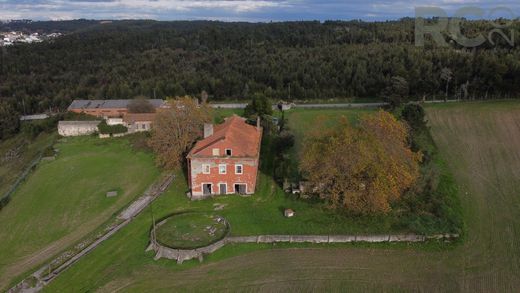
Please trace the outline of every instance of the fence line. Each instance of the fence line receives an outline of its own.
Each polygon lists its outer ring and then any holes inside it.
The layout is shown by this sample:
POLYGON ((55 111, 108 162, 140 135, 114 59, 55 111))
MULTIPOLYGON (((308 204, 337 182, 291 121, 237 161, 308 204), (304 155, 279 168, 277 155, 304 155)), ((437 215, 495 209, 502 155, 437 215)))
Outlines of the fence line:
POLYGON ((18 178, 13 185, 0 199, 0 210, 8 204, 11 198, 12 194, 16 191, 19 186, 27 177, 32 170, 41 160, 43 156, 43 153, 40 153, 36 159, 34 159, 18 178))
POLYGON ((120 214, 116 220, 110 225, 108 230, 105 230, 103 235, 97 236, 93 239, 88 239, 81 242, 86 245, 80 251, 76 251, 69 257, 63 261, 59 259, 63 254, 51 260, 42 266, 32 274, 7 291, 7 293, 24 292, 38 292, 42 290, 44 286, 51 282, 64 271, 74 264, 80 259, 92 251, 102 243, 128 224, 152 202, 164 192, 175 178, 174 174, 164 174, 145 191, 143 195, 133 202, 141 202, 136 206, 131 204, 124 210, 120 214), (59 265, 56 267, 52 266, 56 261, 59 265), (32 284, 31 279, 36 284, 32 284), (147 200, 142 200, 144 198, 147 200))

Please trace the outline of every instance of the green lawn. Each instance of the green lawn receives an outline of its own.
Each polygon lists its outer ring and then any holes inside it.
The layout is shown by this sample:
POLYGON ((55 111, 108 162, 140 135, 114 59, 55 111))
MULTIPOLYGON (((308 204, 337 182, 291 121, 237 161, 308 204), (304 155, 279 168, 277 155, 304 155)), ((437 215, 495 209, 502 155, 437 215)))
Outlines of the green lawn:
POLYGON ((159 172, 155 166, 151 155, 133 151, 126 139, 115 139, 103 140, 93 137, 83 137, 79 138, 64 138, 54 146, 60 150, 56 160, 41 162, 36 169, 14 194, 12 200, 0 213, 0 288, 3 288, 16 277, 28 271, 73 244, 111 218, 118 211, 142 193, 158 176, 159 172), (119 195, 113 198, 106 198, 106 191, 117 190, 119 195))
MULTIPOLYGON (((216 197, 200 201, 191 201, 185 196, 188 189, 185 177, 179 173, 170 189, 153 204, 153 211, 156 218, 160 218, 170 214, 183 212, 216 213, 226 218, 231 226, 230 235, 235 236, 271 234, 325 234, 336 233, 340 234, 384 233, 389 231, 400 232, 394 228, 395 219, 387 217, 356 218, 348 217, 329 209, 321 203, 304 201, 290 195, 285 194, 269 175, 261 173, 257 193, 249 197, 242 197, 234 195, 216 197), (292 218, 285 218, 282 213, 286 207, 296 211, 296 216, 292 218), (222 210, 215 211, 215 206, 223 206, 222 210)), ((145 267, 165 264, 170 269, 176 270, 196 265, 196 262, 190 262, 180 267, 172 262, 164 261, 154 262, 150 253, 144 253, 149 237, 149 231, 151 224, 151 210, 149 209, 132 223, 94 252, 92 258, 88 256, 89 261, 83 261, 71 269, 72 278, 60 278, 49 289, 90 291, 109 281, 103 277, 92 283, 90 279, 105 276, 121 275, 125 278, 131 275, 133 270, 140 270, 145 267), (132 243, 123 244, 124 239, 133 239, 132 243)), ((330 126, 343 115, 354 121, 360 114, 368 112, 361 110, 297 110, 288 112, 289 121, 296 120, 291 128, 295 131, 296 141, 302 141, 306 128, 311 126, 320 115, 326 115, 330 126)), ((210 261, 224 258, 244 252, 269 247, 268 245, 230 245, 208 257, 210 261)))
POLYGON ((33 139, 22 133, 0 142, 0 198, 9 190, 16 180, 30 163, 38 157, 56 138, 56 134, 43 133, 33 139))
POLYGON ((178 249, 192 249, 207 246, 223 238, 228 231, 225 221, 220 220, 219 216, 209 213, 183 213, 171 216, 158 222, 155 231, 156 236, 159 243, 168 247, 178 249))
MULTIPOLYGON (((520 144, 520 103, 473 103, 428 107, 428 116, 431 122, 433 136, 458 183, 468 232, 464 243, 449 249, 425 250, 422 245, 400 245, 366 246, 353 245, 333 246, 317 245, 310 248, 290 248, 286 245, 229 245, 207 257, 202 265, 194 260, 180 265, 168 260, 153 261, 153 253, 145 253, 151 221, 150 209, 58 278, 46 288, 47 292, 90 291, 161 292, 182 291, 340 291, 348 290, 359 291, 514 292, 520 288, 520 278, 518 240, 520 236, 520 209, 518 193, 520 162, 518 151, 520 144)), ((279 199, 276 192, 247 198, 229 197, 189 204, 185 198, 186 187, 180 177, 171 189, 154 203, 154 214, 165 215, 176 210, 184 210, 188 205, 195 210, 210 210, 215 202, 229 204, 219 213, 231 220, 233 234, 246 234, 242 227, 248 227, 256 233, 264 233, 267 229, 282 232, 290 226, 296 231, 313 230, 312 223, 291 224, 290 220, 316 220, 302 212, 302 208, 289 198, 279 199), (288 204, 296 209, 296 218, 282 219, 280 210, 274 214, 254 208, 263 204, 266 210, 279 208, 288 204), (256 223, 238 223, 249 213, 253 213, 256 223), (242 208, 242 212, 232 209, 232 205, 242 208)), ((270 185, 264 179, 262 184, 270 185)))

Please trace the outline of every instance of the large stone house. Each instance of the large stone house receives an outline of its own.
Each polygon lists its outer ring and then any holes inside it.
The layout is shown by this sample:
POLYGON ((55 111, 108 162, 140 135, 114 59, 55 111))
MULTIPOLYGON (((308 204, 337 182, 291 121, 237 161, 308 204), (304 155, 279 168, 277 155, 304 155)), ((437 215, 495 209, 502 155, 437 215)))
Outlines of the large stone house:
POLYGON ((246 123, 245 119, 235 115, 229 118, 223 123, 219 125, 205 124, 204 129, 204 139, 197 142, 187 156, 188 164, 188 177, 192 199, 198 199, 214 195, 225 194, 251 194, 255 192, 259 163, 262 130, 258 123, 254 126, 246 123))

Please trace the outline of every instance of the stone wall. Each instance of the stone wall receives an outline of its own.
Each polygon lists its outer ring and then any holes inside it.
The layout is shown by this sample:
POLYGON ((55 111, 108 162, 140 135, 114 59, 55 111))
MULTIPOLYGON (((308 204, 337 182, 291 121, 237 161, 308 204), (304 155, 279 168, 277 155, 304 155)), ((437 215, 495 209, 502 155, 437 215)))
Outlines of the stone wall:
POLYGON ((205 247, 191 250, 186 250, 174 249, 162 246, 152 239, 150 246, 146 250, 154 250, 156 253, 155 259, 165 258, 176 260, 181 263, 187 260, 196 259, 202 260, 204 255, 212 253, 229 243, 321 243, 351 243, 355 242, 364 243, 405 242, 424 242, 428 240, 445 240, 449 241, 458 238, 459 234, 441 234, 428 236, 413 234, 390 234, 386 235, 268 235, 246 236, 237 236, 227 237, 215 243, 205 247))
POLYGON ((98 130, 97 127, 101 121, 59 121, 58 126, 58 133, 62 136, 74 136, 89 135, 96 132, 98 130))

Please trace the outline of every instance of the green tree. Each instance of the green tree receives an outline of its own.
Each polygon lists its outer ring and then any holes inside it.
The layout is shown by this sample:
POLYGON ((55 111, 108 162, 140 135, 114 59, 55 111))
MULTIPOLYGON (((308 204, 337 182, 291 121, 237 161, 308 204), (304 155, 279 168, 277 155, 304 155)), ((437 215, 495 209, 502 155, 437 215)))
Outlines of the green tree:
POLYGON ((401 114, 401 116, 409 125, 413 130, 422 130, 426 128, 425 114, 424 109, 420 104, 414 103, 409 103, 403 107, 401 114))
POLYGON ((0 139, 4 139, 9 137, 13 135, 19 131, 20 124, 19 115, 20 115, 14 108, 11 104, 6 101, 0 101, 0 139))
POLYGON ((247 105, 244 111, 244 115, 247 117, 257 116, 262 117, 266 115, 272 115, 272 104, 270 101, 264 94, 260 93, 255 93, 252 98, 251 102, 247 105))
POLYGON ((390 103, 391 107, 396 108, 400 106, 402 102, 408 100, 409 92, 409 85, 406 79, 400 76, 394 76, 391 80, 390 84, 385 90, 386 102, 390 103))

